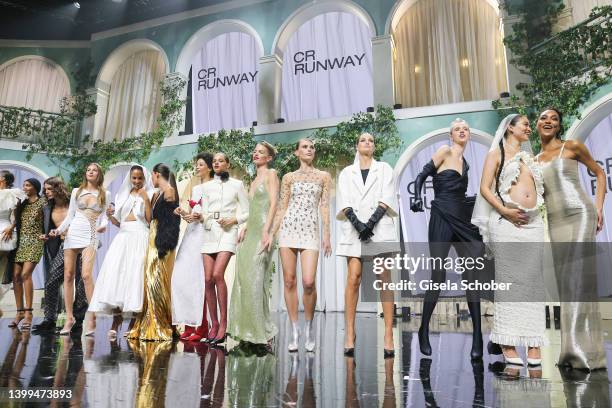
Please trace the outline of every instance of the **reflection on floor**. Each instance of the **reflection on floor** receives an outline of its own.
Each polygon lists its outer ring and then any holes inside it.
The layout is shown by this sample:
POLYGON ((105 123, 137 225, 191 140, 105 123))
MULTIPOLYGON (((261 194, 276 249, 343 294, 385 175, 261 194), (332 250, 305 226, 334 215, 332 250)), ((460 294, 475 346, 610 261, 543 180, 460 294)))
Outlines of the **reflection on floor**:
POLYGON ((549 330, 551 345, 543 353, 546 363, 535 369, 505 367, 499 360, 488 356, 481 363, 469 363, 470 342, 469 322, 454 320, 436 323, 441 332, 432 333, 431 340, 434 351, 432 358, 421 358, 415 333, 419 320, 397 321, 396 341, 399 347, 395 359, 384 360, 382 354, 382 320, 372 314, 358 314, 356 353, 354 358, 343 357, 343 315, 337 312, 316 315, 318 343, 316 353, 306 353, 303 349, 293 354, 286 352, 287 318, 285 314, 276 315, 280 330, 274 352, 235 347, 229 351, 204 344, 160 343, 142 343, 127 341, 120 334, 118 341, 108 341, 106 334, 111 322, 100 318, 95 338, 71 338, 52 335, 38 336, 8 328, 9 318, 0 319, 0 386, 15 389, 38 387, 70 388, 73 392, 72 406, 115 407, 267 407, 271 406, 328 407, 604 407, 610 407, 610 384, 607 371, 587 373, 573 371, 561 373, 554 365, 555 348, 558 344, 558 331, 549 330))

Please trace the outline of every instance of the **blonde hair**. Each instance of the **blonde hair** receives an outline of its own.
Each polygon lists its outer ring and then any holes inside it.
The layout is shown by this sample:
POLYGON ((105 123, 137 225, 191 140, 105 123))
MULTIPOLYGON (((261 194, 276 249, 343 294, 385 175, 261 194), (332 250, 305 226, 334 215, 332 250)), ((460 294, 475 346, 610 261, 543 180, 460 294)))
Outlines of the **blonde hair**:
POLYGON ((452 130, 455 125, 459 123, 465 123, 468 127, 468 128, 470 127, 469 123, 465 120, 461 118, 457 118, 451 122, 450 127, 450 133, 452 133, 452 130))
POLYGON ((104 174, 102 168, 98 163, 92 162, 87 165, 83 176, 83 180, 77 191, 76 197, 78 198, 83 189, 87 188, 87 176, 86 178, 87 169, 92 165, 96 167, 98 171, 98 175, 95 182, 98 192, 98 205, 102 208, 104 208, 106 204, 106 191, 103 186, 104 180, 104 174))
POLYGON ((278 152, 276 148, 270 143, 264 140, 265 141, 260 141, 256 143, 259 145, 261 145, 265 147, 268 152, 269 155, 274 159, 276 156, 278 152))

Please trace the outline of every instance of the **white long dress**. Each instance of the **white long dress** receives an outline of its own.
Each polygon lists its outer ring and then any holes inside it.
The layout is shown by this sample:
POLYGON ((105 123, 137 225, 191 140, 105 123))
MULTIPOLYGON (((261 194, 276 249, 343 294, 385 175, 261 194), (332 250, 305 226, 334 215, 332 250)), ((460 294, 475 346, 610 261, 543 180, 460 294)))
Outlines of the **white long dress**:
MULTIPOLYGON (((25 193, 18 188, 0 190, 0 234, 13 223, 14 211, 20 201, 26 199, 25 193)), ((0 242, 0 284, 2 281, 8 265, 10 251, 16 248, 17 242, 16 231, 13 229, 13 235, 10 240, 0 242)), ((6 285, 0 285, 0 300, 3 296, 12 287, 8 284, 6 285)))
POLYGON ((148 246, 148 238, 149 230, 145 215, 145 203, 139 195, 130 194, 125 202, 116 211, 115 216, 120 222, 120 229, 109 247, 97 279, 89 311, 104 314, 112 314, 114 308, 120 308, 125 315, 142 311, 144 284, 144 262, 148 246), (135 221, 127 221, 127 218, 132 211, 136 219, 135 221))
POLYGON ((545 291, 543 277, 543 260, 544 224, 540 209, 543 204, 543 180, 541 171, 531 155, 525 152, 519 152, 504 164, 500 177, 500 193, 507 208, 522 208, 529 218, 528 223, 519 227, 499 215, 496 211, 492 211, 489 220, 490 243, 495 259, 496 282, 512 283, 512 289, 508 291, 496 291, 495 298, 494 320, 490 340, 501 345, 535 347, 545 346, 547 342, 545 335, 545 291), (533 177, 536 189, 537 202, 534 208, 525 208, 513 202, 509 194, 510 190, 519 177, 522 165, 527 167, 533 177))
MULTIPOLYGON (((203 316, 205 280, 201 249, 204 243, 204 225, 199 222, 193 222, 188 224, 176 255, 171 281, 172 320, 174 325, 184 324, 191 326, 200 326, 203 316)), ((192 189, 191 196, 194 201, 193 212, 201 213, 201 185, 197 185, 192 189)))

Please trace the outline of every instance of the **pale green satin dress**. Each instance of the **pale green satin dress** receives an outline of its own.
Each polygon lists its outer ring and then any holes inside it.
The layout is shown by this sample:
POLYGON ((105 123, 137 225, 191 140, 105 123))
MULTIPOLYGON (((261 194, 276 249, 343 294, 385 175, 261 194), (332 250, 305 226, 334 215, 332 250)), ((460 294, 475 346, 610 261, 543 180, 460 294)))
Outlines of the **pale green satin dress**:
POLYGON ((237 249, 236 260, 236 274, 232 290, 229 317, 228 335, 239 341, 244 341, 256 344, 265 344, 277 334, 277 328, 271 319, 269 306, 273 271, 273 265, 271 260, 273 251, 260 253, 262 233, 270 206, 269 196, 264 182, 255 189, 254 197, 249 197, 249 217, 247 223, 247 230, 244 240, 237 249))

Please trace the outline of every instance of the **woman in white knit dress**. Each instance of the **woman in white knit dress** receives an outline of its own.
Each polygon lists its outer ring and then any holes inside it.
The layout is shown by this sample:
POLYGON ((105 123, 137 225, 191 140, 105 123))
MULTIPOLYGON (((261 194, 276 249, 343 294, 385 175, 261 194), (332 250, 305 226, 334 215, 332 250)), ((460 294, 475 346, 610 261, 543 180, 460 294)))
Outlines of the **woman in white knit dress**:
POLYGON ((528 363, 534 366, 541 363, 540 347, 546 344, 545 331, 544 287, 542 271, 544 228, 540 208, 543 204, 543 181, 541 172, 532 155, 528 153, 531 130, 528 119, 521 115, 510 115, 501 122, 491 149, 486 158, 481 181, 480 192, 471 221, 479 227, 484 238, 489 244, 495 256, 496 282, 512 283, 511 291, 496 291, 493 329, 491 333, 491 341, 501 346, 505 361, 512 364, 524 364, 516 350, 517 346, 528 347, 528 363))

